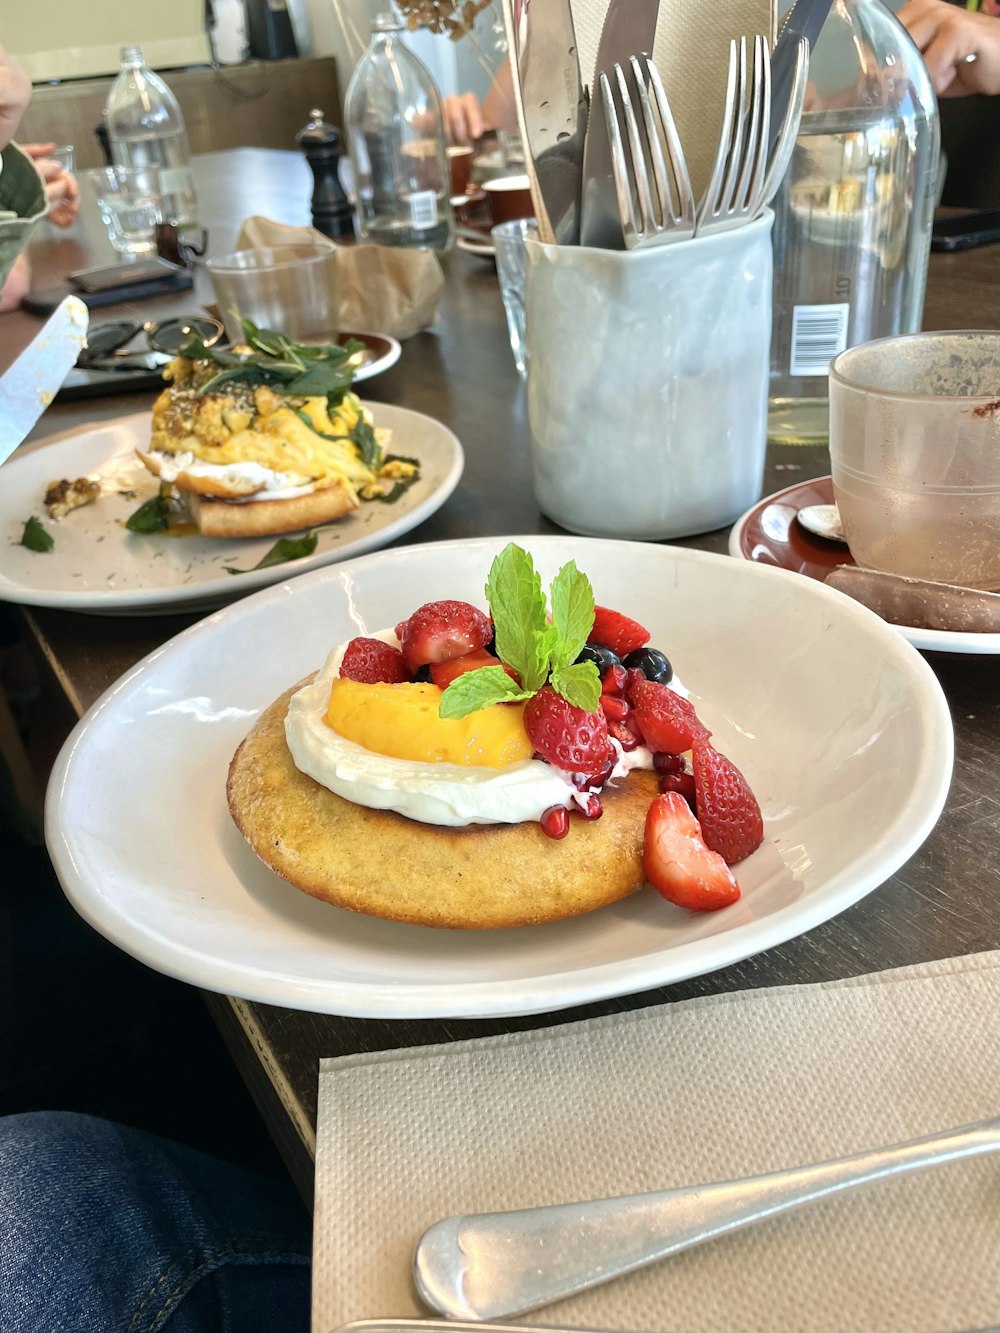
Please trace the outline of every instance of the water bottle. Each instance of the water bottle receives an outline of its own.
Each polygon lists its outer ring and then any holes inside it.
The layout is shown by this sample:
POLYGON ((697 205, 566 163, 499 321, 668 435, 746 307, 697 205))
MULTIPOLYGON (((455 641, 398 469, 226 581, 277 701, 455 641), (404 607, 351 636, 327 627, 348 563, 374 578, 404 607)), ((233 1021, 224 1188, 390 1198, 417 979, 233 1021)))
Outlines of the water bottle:
POLYGON ((105 108, 105 115, 113 164, 121 168, 144 169, 157 172, 156 186, 161 198, 162 220, 180 226, 189 225, 197 220, 197 208, 186 128, 177 99, 160 77, 145 66, 141 47, 133 46, 122 49, 121 70, 109 92, 105 108))
POLYGON ((353 167, 359 229, 362 237, 381 244, 446 250, 451 241, 451 224, 447 162, 441 98, 428 69, 400 40, 403 24, 392 14, 379 14, 373 22, 371 44, 354 71, 345 97, 345 118, 353 167))
POLYGON ((920 330, 937 182, 940 138, 936 98, 920 53, 901 24, 879 0, 835 0, 811 59, 806 105, 790 166, 775 200, 773 313, 769 401, 769 438, 783 442, 824 441, 828 436, 827 372, 830 360, 847 347, 876 338, 920 330))

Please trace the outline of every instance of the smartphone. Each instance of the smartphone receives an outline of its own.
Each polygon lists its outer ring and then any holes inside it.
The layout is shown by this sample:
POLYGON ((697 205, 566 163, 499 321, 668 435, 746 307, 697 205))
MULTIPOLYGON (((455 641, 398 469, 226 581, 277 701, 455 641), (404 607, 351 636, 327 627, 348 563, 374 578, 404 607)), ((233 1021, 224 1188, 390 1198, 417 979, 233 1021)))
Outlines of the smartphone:
POLYGON ((939 251, 953 251, 966 249, 1000 241, 1000 209, 982 209, 935 215, 930 248, 939 251))
POLYGON ((182 267, 155 255, 146 258, 124 263, 96 267, 69 273, 68 278, 71 285, 84 292, 95 293, 121 287, 129 287, 157 280, 183 272, 182 267))
MULTIPOLYGON (((50 315, 67 295, 76 295, 89 309, 171 294, 191 289, 195 282, 191 271, 170 266, 173 272, 160 271, 156 276, 147 276, 141 281, 130 281, 127 285, 106 287, 91 291, 67 282, 51 289, 28 292, 21 301, 22 308, 33 314, 50 315)), ((132 277, 138 265, 128 265, 132 277)))

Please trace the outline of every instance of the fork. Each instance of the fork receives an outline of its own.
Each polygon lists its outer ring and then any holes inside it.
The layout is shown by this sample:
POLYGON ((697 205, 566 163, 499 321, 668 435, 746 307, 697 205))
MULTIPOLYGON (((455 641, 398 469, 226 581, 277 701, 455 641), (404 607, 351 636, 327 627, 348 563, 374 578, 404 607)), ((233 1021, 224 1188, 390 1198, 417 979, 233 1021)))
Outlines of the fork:
POLYGON ((647 54, 630 57, 627 70, 617 63, 613 67, 614 87, 606 72, 599 76, 608 132, 618 207, 626 249, 635 249, 691 238, 695 231, 695 205, 689 175, 676 128, 659 72, 647 54), (630 71, 642 126, 635 110, 627 76, 630 71))
POLYGON ((720 140, 709 183, 697 211, 696 234, 701 235, 738 226, 751 221, 761 206, 766 173, 770 133, 770 62, 767 40, 759 35, 754 37, 752 61, 745 36, 731 42, 725 106, 720 140))

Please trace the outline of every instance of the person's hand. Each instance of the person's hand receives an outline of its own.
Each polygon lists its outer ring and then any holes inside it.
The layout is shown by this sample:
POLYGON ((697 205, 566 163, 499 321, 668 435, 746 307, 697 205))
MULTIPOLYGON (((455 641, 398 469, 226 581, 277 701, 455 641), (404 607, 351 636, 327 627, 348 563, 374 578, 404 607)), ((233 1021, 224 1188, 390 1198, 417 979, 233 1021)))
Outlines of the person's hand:
POLYGON ((908 0, 896 14, 921 52, 938 96, 961 96, 973 93, 1000 94, 1000 18, 965 10, 944 0, 908 0))
POLYGON ((9 57, 1 44, 0 46, 0 151, 4 149, 14 136, 18 125, 31 97, 31 83, 29 79, 9 57))
POLYGON ((45 184, 45 191, 48 202, 47 219, 57 226, 65 228, 71 225, 79 211, 79 186, 75 176, 65 170, 59 162, 48 157, 55 147, 54 143, 18 144, 24 153, 32 158, 45 184))
POLYGON ((443 100, 444 126, 449 144, 463 146, 473 143, 480 138, 484 130, 483 116, 478 98, 472 93, 445 96, 443 100))

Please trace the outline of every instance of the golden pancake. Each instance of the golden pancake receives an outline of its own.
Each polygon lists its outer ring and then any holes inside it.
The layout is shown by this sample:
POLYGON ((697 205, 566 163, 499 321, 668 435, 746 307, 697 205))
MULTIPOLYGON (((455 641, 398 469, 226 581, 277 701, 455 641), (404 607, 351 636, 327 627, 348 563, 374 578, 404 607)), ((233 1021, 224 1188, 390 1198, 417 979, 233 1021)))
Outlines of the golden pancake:
POLYGON ((624 898, 643 886, 641 859, 646 812, 657 791, 656 774, 639 770, 602 792, 603 817, 593 821, 571 816, 569 835, 557 842, 547 837, 537 822, 448 828, 416 822, 395 813, 370 809, 342 799, 297 769, 285 742, 284 719, 295 685, 265 711, 233 757, 226 791, 233 819, 257 855, 296 888, 335 905, 382 918, 430 926, 470 929, 535 924, 579 915, 624 898))

